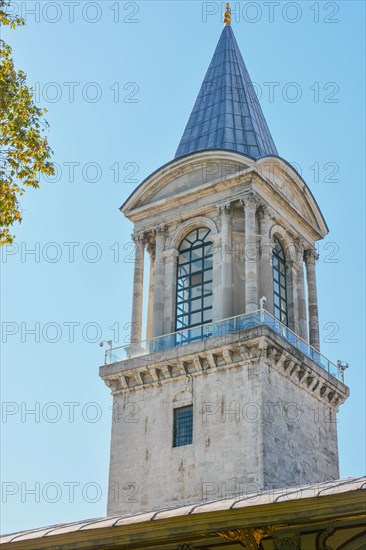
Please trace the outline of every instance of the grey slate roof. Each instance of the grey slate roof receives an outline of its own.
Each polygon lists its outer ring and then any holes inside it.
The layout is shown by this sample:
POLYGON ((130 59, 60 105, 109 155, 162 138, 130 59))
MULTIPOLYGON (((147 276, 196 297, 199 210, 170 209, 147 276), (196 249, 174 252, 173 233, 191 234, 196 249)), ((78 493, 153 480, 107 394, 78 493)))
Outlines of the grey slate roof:
POLYGON ((107 527, 116 527, 154 521, 181 516, 234 509, 241 509, 275 503, 317 498, 324 496, 344 493, 366 489, 366 477, 358 477, 300 486, 289 487, 273 490, 265 490, 242 497, 198 503, 174 508, 158 510, 131 515, 91 519, 67 524, 62 524, 14 533, 0 537, 0 544, 20 542, 26 540, 37 539, 86 530, 101 529, 107 527))
POLYGON ((207 72, 175 156, 177 158, 197 151, 209 149, 221 149, 232 150, 252 157, 256 159, 268 155, 279 155, 272 138, 233 32, 231 26, 227 25, 223 30, 210 65, 207 72))

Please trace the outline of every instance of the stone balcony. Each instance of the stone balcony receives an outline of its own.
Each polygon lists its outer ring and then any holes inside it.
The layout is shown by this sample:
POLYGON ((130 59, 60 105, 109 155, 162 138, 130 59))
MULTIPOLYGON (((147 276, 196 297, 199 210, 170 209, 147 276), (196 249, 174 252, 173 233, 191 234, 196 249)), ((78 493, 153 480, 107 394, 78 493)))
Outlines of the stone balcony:
POLYGON ((265 311, 260 311, 240 316, 216 323, 167 335, 139 344, 132 344, 124 348, 111 349, 106 352, 106 364, 100 368, 100 375, 114 395, 138 390, 150 385, 159 385, 170 382, 180 377, 207 375, 218 370, 260 364, 267 365, 289 379, 325 404, 336 410, 349 395, 349 390, 343 380, 343 371, 265 311))

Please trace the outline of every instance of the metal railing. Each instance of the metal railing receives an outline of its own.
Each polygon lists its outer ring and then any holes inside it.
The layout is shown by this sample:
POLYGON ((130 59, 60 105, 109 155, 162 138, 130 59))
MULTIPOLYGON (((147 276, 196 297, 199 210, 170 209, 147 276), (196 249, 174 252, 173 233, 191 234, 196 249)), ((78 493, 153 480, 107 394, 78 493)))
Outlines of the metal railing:
POLYGON ((105 355, 105 365, 145 355, 164 351, 183 346, 187 344, 204 340, 208 338, 220 337, 237 332, 245 331, 249 329, 261 326, 267 326, 308 357, 324 370, 339 380, 344 382, 344 371, 328 359, 317 350, 264 309, 260 309, 254 312, 233 317, 217 322, 204 324, 196 327, 184 329, 179 331, 147 340, 137 343, 131 343, 127 345, 106 350, 105 355))

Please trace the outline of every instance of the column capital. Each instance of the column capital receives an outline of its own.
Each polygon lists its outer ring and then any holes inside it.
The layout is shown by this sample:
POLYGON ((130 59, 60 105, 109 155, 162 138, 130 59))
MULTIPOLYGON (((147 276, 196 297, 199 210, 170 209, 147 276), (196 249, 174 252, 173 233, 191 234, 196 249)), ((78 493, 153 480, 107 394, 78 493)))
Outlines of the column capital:
POLYGON ((165 224, 161 224, 157 226, 153 230, 156 237, 165 237, 167 234, 167 227, 165 224))
POLYGON ((240 201, 244 206, 246 208, 250 208, 254 209, 260 204, 257 195, 253 192, 252 191, 245 194, 241 197, 240 201))
POLYGON ((315 248, 309 248, 304 250, 304 259, 306 263, 311 262, 315 263, 319 258, 319 254, 317 252, 315 248))
POLYGON ((151 258, 155 258, 156 247, 155 243, 154 243, 149 240, 146 244, 146 249, 151 258))
POLYGON ((145 245, 147 241, 145 234, 142 232, 135 232, 131 234, 131 238, 133 242, 137 245, 138 244, 145 245))
POLYGON ((294 239, 295 247, 299 249, 303 252, 304 252, 307 246, 308 246, 304 240, 300 237, 295 237, 294 239))
POLYGON ((293 241, 294 243, 294 260, 296 263, 298 268, 300 269, 304 261, 304 254, 305 250, 309 245, 300 237, 295 237, 293 241))
POLYGON ((154 231, 150 231, 145 233, 145 235, 146 249, 152 259, 155 257, 156 247, 155 236, 154 231))
POLYGON ((230 214, 233 202, 234 201, 229 200, 222 203, 217 204, 216 207, 219 214, 230 214))
POLYGON ((271 208, 266 206, 262 206, 258 211, 258 216, 259 220, 263 220, 268 222, 273 221, 275 221, 276 217, 275 211, 271 208))

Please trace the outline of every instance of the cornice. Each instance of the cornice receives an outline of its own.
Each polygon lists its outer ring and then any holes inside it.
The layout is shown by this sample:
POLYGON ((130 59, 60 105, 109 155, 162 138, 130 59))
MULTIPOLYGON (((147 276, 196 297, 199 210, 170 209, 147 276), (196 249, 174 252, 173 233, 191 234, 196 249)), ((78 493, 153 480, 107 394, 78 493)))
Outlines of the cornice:
POLYGON ((242 368, 248 365, 264 364, 274 370, 314 397, 325 406, 336 412, 348 395, 348 388, 321 368, 301 352, 291 346, 267 327, 263 326, 237 333, 233 333, 172 349, 147 355, 101 367, 100 375, 115 396, 148 387, 166 384, 185 376, 194 377, 230 368, 242 368))

